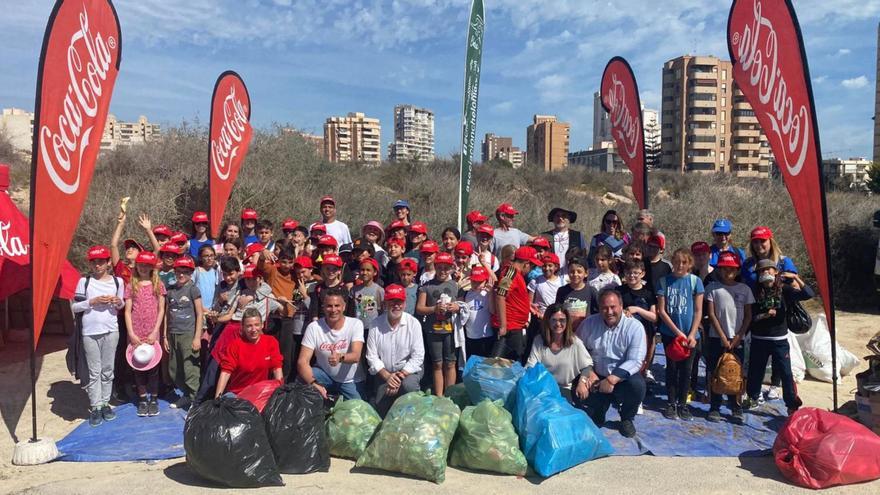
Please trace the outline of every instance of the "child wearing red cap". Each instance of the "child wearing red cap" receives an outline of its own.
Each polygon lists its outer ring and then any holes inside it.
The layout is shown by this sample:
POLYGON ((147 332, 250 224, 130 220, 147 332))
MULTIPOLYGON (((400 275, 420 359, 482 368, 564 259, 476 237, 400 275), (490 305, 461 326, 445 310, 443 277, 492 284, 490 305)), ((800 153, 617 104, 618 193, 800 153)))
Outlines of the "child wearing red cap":
MULTIPOLYGON (((125 285, 125 319, 129 346, 136 349, 141 343, 151 345, 160 341, 162 325, 164 321, 165 301, 166 289, 159 279, 156 264, 158 260, 155 254, 145 251, 138 255, 130 283, 125 285)), ((159 414, 158 403, 158 389, 160 366, 156 366, 146 371, 132 370, 139 400, 137 410, 137 416, 154 416, 159 414)))
POLYGON ((491 357, 492 349, 496 339, 492 327, 491 319, 494 312, 494 300, 491 288, 488 284, 489 280, 489 271, 483 266, 474 266, 470 275, 470 288, 465 294, 464 303, 468 308, 469 317, 465 325, 466 340, 465 347, 468 354, 486 357, 491 357))
POLYGON ((135 260, 138 254, 144 250, 142 245, 133 239, 127 239, 123 241, 123 252, 120 254, 119 244, 124 228, 126 217, 126 212, 120 212, 117 218, 117 224, 112 236, 110 246, 111 258, 114 274, 122 279, 126 284, 130 280, 135 264, 135 260))
POLYGON ((446 252, 437 255, 435 276, 419 289, 415 313, 422 316, 423 329, 427 337, 428 352, 433 364, 433 384, 435 395, 443 396, 447 387, 455 384, 457 357, 454 332, 455 328, 454 319, 461 309, 457 301, 459 293, 458 285, 451 277, 454 262, 452 256, 446 252))
POLYGON ((169 242, 160 247, 158 255, 161 263, 160 264, 158 274, 160 279, 167 290, 176 285, 177 279, 174 270, 174 265, 176 261, 180 256, 181 250, 176 244, 169 242))
POLYGON ((471 289, 471 284, 470 275, 473 265, 473 247, 468 241, 459 241, 451 253, 454 257, 455 262, 453 275, 453 279, 457 281, 460 289, 465 292, 471 289))
POLYGON ((189 254, 192 258, 197 259, 200 252, 201 246, 205 245, 214 246, 214 241, 208 235, 209 220, 207 213, 198 211, 193 214, 191 219, 192 225, 192 234, 189 238, 189 254))
POLYGON ((88 371, 87 376, 79 370, 89 399, 90 407, 89 422, 91 426, 98 426, 104 421, 112 421, 116 416, 109 404, 113 384, 116 350, 119 339, 118 313, 124 308, 124 284, 121 279, 112 275, 110 262, 111 256, 110 250, 104 246, 93 246, 87 252, 90 273, 78 281, 72 311, 81 314, 80 324, 83 350, 88 371))
POLYGON ((242 209, 241 215, 240 234, 243 240, 243 244, 246 246, 254 242, 258 242, 258 238, 256 234, 256 228, 259 217, 256 210, 249 208, 242 209))
POLYGON ((367 331, 372 325, 373 321, 378 315, 384 299, 384 289, 375 282, 376 277, 378 276, 379 268, 378 262, 372 258, 367 258, 360 261, 359 268, 359 278, 362 283, 356 286, 352 289, 351 294, 356 306, 356 317, 363 322, 365 331, 367 331))
POLYGON ((309 310, 310 321, 315 321, 324 316, 323 311, 323 307, 322 294, 331 288, 338 288, 344 296, 345 302, 345 316, 351 317, 355 317, 355 305, 349 289, 343 284, 343 261, 338 255, 330 253, 322 257, 321 265, 321 282, 315 285, 314 296, 311 298, 309 310))
POLYGON ((386 286, 393 284, 401 284, 399 272, 400 264, 404 259, 405 241, 398 238, 392 238, 387 241, 386 245, 388 257, 387 263, 383 271, 383 280, 386 286))
POLYGON ((646 274, 645 279, 653 289, 657 288, 660 280, 664 278, 672 272, 672 264, 667 260, 663 258, 665 247, 665 238, 658 235, 652 234, 647 241, 645 255, 646 274))
POLYGON ((477 229, 489 219, 478 210, 471 210, 466 216, 467 229, 462 233, 461 240, 470 243, 476 250, 477 244, 477 229))
POLYGON ((490 272, 494 273, 501 267, 498 259, 494 253, 494 229, 491 225, 483 224, 477 230, 477 246, 474 254, 478 263, 487 268, 490 272))
POLYGON ((203 327, 203 309, 200 291, 191 278, 196 267, 191 257, 181 257, 174 262, 174 270, 177 283, 166 291, 166 330, 163 346, 169 355, 169 370, 173 383, 184 395, 171 406, 185 410, 190 407, 199 389, 200 379, 199 355, 202 343, 201 338, 203 327))
POLYGON ((560 287, 567 283, 567 277, 562 277, 557 274, 561 262, 555 253, 546 253, 542 258, 543 266, 539 267, 543 274, 532 281, 528 282, 527 286, 530 298, 531 314, 536 317, 531 321, 536 322, 538 327, 540 327, 544 312, 548 306, 556 301, 556 295, 560 287))
POLYGON ((420 250, 422 243, 428 240, 428 230, 427 225, 423 222, 418 221, 411 224, 408 231, 409 249, 404 256, 415 259, 421 267, 422 263, 420 256, 420 250))
POLYGON ((420 286, 424 286, 428 282, 434 278, 436 272, 435 267, 435 259, 439 251, 439 245, 434 241, 428 240, 423 242, 419 250, 421 272, 419 276, 418 283, 420 286))
POLYGON ((399 284, 405 288, 407 296, 406 301, 405 312, 412 315, 416 315, 416 304, 418 297, 418 292, 419 286, 415 282, 416 275, 418 271, 418 266, 414 259, 408 258, 403 258, 399 264, 397 269, 399 284))

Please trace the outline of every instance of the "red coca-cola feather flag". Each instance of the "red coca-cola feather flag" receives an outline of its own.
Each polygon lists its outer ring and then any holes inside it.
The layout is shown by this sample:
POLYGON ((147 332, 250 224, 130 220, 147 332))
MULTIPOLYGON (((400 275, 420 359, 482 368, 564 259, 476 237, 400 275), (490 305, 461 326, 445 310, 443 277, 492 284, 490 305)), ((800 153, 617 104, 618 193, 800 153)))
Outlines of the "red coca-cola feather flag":
MULTIPOLYGON (((822 175, 820 141, 808 65, 798 21, 791 2, 786 0, 734 0, 728 20, 728 45, 733 66, 734 80, 753 108, 754 114, 766 135, 789 193, 800 224, 828 321, 831 337, 835 339, 834 313, 828 242, 827 213, 822 175)), ((836 369, 836 346, 832 346, 834 365, 836 369)))
POLYGON ((631 67, 623 57, 615 56, 608 62, 602 76, 600 93, 603 108, 609 113, 612 135, 617 146, 619 155, 633 175, 632 190, 638 204, 643 209, 648 207, 647 178, 643 125, 640 99, 637 84, 631 67))
POLYGON ((48 306, 52 297, 88 192, 121 59, 121 32, 115 9, 110 0, 58 0, 55 4, 45 32, 37 79, 32 157, 30 228, 32 243, 32 288, 34 348, 38 341, 48 306))
POLYGON ((242 163, 247 153, 252 134, 252 128, 250 124, 250 110, 251 106, 248 91, 241 77, 235 71, 226 71, 220 75, 216 83, 212 97, 210 127, 209 163, 210 229, 214 239, 218 234, 226 206, 242 163))

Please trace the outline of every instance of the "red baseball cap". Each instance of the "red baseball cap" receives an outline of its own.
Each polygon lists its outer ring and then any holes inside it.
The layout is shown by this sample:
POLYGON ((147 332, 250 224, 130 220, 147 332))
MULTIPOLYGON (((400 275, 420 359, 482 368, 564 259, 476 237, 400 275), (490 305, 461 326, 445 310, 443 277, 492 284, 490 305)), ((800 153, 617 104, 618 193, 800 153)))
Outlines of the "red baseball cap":
POLYGON ((244 220, 258 220, 258 214, 256 210, 250 208, 246 208, 242 210, 241 215, 241 219, 244 220))
POLYGON ((209 219, 207 213, 200 211, 196 211, 192 216, 191 221, 194 223, 208 223, 209 219))
POLYGON ((387 245, 395 244, 405 249, 406 247, 406 243, 403 239, 399 238, 393 238, 387 241, 387 245))
POLYGON ((175 232, 170 238, 170 242, 177 244, 181 246, 185 245, 188 239, 186 235, 182 232, 175 232))
POLYGON ((153 253, 149 251, 141 251, 137 256, 135 260, 136 264, 143 264, 155 266, 158 261, 158 257, 153 253))
POLYGON ((300 224, 296 221, 290 218, 283 220, 282 227, 282 231, 292 230, 296 229, 299 225, 300 224))
POLYGON ((133 239, 127 239, 123 241, 123 245, 124 249, 127 249, 131 247, 136 247, 139 251, 144 251, 144 247, 140 243, 133 239))
POLYGON ((423 242, 419 249, 420 253, 430 254, 431 253, 439 253, 439 245, 434 240, 428 240, 423 242))
POLYGON ((489 219, 478 210, 471 210, 466 216, 466 220, 472 224, 479 222, 484 222, 489 219))
POLYGON ((154 235, 158 236, 160 235, 168 237, 171 237, 173 233, 171 229, 166 225, 156 225, 152 230, 154 235))
POLYGON ((264 244, 257 242, 255 242, 248 245, 246 249, 246 257, 250 257, 257 253, 261 253, 265 248, 264 244))
POLYGON ((106 246, 100 245, 90 247, 87 251, 87 260, 90 261, 98 259, 110 259, 111 255, 110 251, 106 246))
POLYGON ((751 240, 761 239, 762 240, 767 240, 772 238, 773 234, 770 228, 765 226, 758 226, 751 231, 751 240))
POLYGON ((485 267, 481 266, 474 266, 471 271, 470 278, 472 281, 477 282, 485 281, 489 279, 489 271, 485 267))
POLYGON ((187 256, 183 256, 183 257, 176 259, 173 266, 176 270, 176 268, 187 268, 195 271, 196 266, 194 261, 191 257, 187 256))
POLYGON ((246 279, 251 278, 261 277, 263 276, 262 272, 258 269, 256 265, 250 264, 245 266, 244 271, 242 277, 246 279))
POLYGON ((427 235, 428 231, 427 225, 425 223, 417 221, 412 223, 409 228, 409 231, 412 232, 419 233, 427 235))
POLYGON ((517 248, 514 255, 514 259, 522 261, 526 261, 531 263, 537 266, 543 266, 543 262, 537 257, 537 254, 533 247, 527 246, 524 246, 517 248))
POLYGON ((554 253, 544 253, 542 257, 541 257, 544 263, 552 263, 557 265, 557 267, 560 263, 560 260, 558 256, 554 253))
POLYGON ((486 234, 490 236, 494 236, 494 229, 491 225, 487 224, 481 224, 476 230, 476 231, 479 235, 479 233, 486 234))
POLYGON ((469 241, 460 241, 454 249, 455 256, 465 256, 472 255, 474 251, 473 246, 469 241))
POLYGON ((388 232, 399 229, 407 229, 407 225, 404 221, 400 220, 396 220, 392 222, 391 222, 387 228, 388 232))
POLYGON ((410 258, 403 258, 398 264, 398 270, 409 270, 414 272, 418 272, 418 263, 414 259, 410 258))
POLYGON ((692 253, 695 254, 701 253, 706 254, 710 253, 711 251, 709 244, 703 241, 699 241, 692 244, 690 248, 692 253))
POLYGON ((181 253, 181 247, 174 243, 169 242, 160 247, 159 252, 163 254, 173 254, 179 256, 181 253))
POLYGON ((329 246, 334 248, 338 246, 337 240, 333 236, 329 235, 323 235, 319 237, 318 246, 329 246))
POLYGON ((716 265, 718 267, 725 267, 740 268, 740 260, 738 256, 732 252, 727 251, 719 254, 718 261, 716 265))
POLYGON ((315 223, 310 226, 310 233, 319 232, 326 234, 327 230, 326 231, 326 226, 322 223, 315 223))
POLYGON ((665 239, 662 237, 658 235, 653 235, 648 238, 647 244, 650 245, 655 245, 660 247, 660 249, 664 249, 665 247, 665 239))
POLYGON ((335 206, 336 204, 335 200, 334 199, 331 195, 324 195, 320 200, 320 205, 322 205, 329 202, 335 206))
POLYGON ((452 265, 454 264, 454 258, 452 254, 445 252, 439 252, 436 256, 434 261, 435 265, 443 264, 452 265))
POLYGON ((543 248, 550 249, 550 243, 545 237, 539 236, 532 241, 531 245, 534 247, 539 247, 543 248))
POLYGON ((299 256, 294 260, 294 265, 304 268, 314 268, 313 262, 311 258, 307 256, 299 256))
POLYGON ((340 268, 343 266, 343 262, 341 258, 337 255, 333 254, 329 254, 322 257, 322 266, 327 265, 335 266, 340 268))
POLYGON ((519 212, 515 209, 514 209, 512 205, 508 203, 501 203, 496 209, 496 213, 499 213, 511 215, 517 215, 519 212))
POLYGON ((367 263, 373 266, 377 273, 379 272, 379 266, 378 261, 372 258, 366 258, 360 261, 361 266, 365 263, 367 263))
POLYGON ((406 290, 403 286, 396 284, 391 284, 385 288, 384 295, 384 300, 389 301, 395 300, 402 301, 406 301, 406 290))

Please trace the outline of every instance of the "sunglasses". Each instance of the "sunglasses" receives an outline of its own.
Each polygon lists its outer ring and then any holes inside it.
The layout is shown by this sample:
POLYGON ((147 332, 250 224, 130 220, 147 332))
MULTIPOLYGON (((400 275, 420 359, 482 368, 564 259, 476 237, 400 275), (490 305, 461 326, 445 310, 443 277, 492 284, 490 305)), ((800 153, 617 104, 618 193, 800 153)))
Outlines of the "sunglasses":
POLYGON ((615 219, 605 219, 604 222, 606 224, 619 224, 619 220, 615 219))

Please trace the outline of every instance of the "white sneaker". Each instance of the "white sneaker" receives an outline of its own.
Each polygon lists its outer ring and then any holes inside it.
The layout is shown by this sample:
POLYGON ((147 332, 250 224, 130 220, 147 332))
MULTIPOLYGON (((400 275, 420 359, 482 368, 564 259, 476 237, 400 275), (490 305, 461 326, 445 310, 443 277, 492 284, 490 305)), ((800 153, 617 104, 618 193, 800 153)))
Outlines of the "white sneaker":
POLYGON ((639 415, 643 415, 644 413, 642 404, 640 403, 637 410, 636 414, 639 415))
POLYGON ((655 383, 656 381, 654 376, 651 370, 646 370, 645 375, 645 379, 647 383, 655 383))
POLYGON ((765 399, 763 395, 759 394, 759 395, 757 399, 757 403, 759 406, 765 404, 765 399))
POLYGON ((768 391, 766 396, 768 401, 769 400, 775 400, 780 399, 781 396, 779 391, 779 387, 771 386, 768 391))

